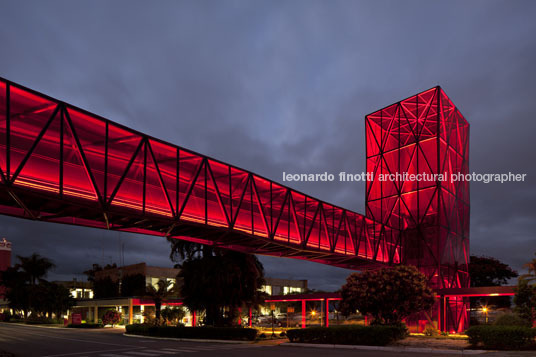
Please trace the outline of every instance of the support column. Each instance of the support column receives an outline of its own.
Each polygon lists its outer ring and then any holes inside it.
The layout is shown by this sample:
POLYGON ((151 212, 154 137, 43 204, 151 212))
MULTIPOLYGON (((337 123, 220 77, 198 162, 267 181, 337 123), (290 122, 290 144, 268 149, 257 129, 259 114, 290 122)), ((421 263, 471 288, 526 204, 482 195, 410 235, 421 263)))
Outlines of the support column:
POLYGON ((128 299, 129 303, 129 311, 128 309, 129 317, 129 324, 133 324, 133 299, 131 298, 128 299))
POLYGON ((196 325, 196 314, 195 309, 192 314, 192 327, 195 327, 196 325))
POLYGON ((320 301, 320 326, 322 327, 324 323, 324 321, 323 321, 325 316, 324 315, 324 302, 322 298, 320 301))
POLYGON ((248 324, 251 329, 252 326, 252 309, 253 308, 249 307, 249 319, 248 324))
POLYGON ((93 318, 94 316, 94 323, 97 324, 98 322, 98 307, 96 304, 94 307, 93 318))
POLYGON ((329 299, 326 299, 326 321, 325 326, 328 327, 329 327, 329 299))
POLYGON ((302 328, 306 328, 306 301, 304 300, 302 300, 302 328))
POLYGON ((447 308, 448 299, 445 295, 443 298, 443 327, 442 331, 447 331, 447 321, 448 317, 447 308))

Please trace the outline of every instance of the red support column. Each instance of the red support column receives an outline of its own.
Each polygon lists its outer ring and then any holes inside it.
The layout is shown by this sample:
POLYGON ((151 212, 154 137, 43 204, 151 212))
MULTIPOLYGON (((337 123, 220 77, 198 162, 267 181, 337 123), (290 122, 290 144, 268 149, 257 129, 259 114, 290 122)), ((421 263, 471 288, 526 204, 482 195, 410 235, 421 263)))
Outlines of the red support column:
POLYGON ((196 313, 197 312, 193 311, 192 320, 192 327, 195 327, 196 325, 196 313))
POLYGON ((249 311, 249 319, 248 324, 251 329, 252 325, 252 309, 250 306, 249 311))
POLYGON ((304 300, 302 300, 302 328, 305 328, 306 326, 306 301, 304 300))
POLYGON ((443 298, 443 327, 442 331, 447 331, 447 315, 448 317, 447 308, 447 298, 445 295, 443 298))
POLYGON ((329 327, 329 299, 326 299, 326 317, 325 326, 328 327, 329 327))

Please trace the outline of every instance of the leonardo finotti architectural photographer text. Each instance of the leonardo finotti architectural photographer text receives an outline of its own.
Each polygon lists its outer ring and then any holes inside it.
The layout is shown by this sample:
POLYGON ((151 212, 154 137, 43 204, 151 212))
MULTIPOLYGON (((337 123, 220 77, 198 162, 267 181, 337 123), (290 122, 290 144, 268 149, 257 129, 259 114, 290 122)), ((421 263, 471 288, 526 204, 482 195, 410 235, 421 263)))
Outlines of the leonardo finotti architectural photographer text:
POLYGON ((440 174, 421 173, 417 174, 405 172, 401 173, 393 173, 377 174, 376 178, 373 172, 350 173, 340 172, 336 175, 328 172, 318 173, 300 174, 283 172, 283 182, 334 182, 337 178, 339 182, 361 182, 377 180, 382 181, 393 181, 400 182, 404 181, 435 182, 444 182, 448 181, 453 182, 461 182, 459 181, 490 183, 495 182, 503 183, 510 182, 524 182, 526 178, 527 174, 514 173, 510 172, 506 173, 477 173, 473 172, 468 174, 456 173, 449 174, 445 172, 440 174))

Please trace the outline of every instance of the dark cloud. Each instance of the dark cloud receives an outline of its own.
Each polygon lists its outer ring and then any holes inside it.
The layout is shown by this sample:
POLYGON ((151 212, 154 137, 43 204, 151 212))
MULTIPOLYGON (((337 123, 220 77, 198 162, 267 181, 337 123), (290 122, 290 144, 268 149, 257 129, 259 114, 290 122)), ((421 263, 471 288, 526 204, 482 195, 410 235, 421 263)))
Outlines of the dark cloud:
MULTIPOLYGON (((364 114, 440 83, 471 123, 471 170, 483 172, 521 172, 530 174, 526 183, 492 184, 472 184, 471 252, 492 255, 518 268, 536 251, 535 229, 536 191, 533 142, 535 103, 536 24, 532 19, 536 6, 533 2, 481 1, 464 2, 382 1, 371 2, 323 1, 160 1, 150 5, 142 1, 86 2, 3 2, 0 14, 0 75, 147 133, 281 181, 281 172, 361 172, 364 168, 364 114)), ((16 255, 36 251, 57 261, 56 275, 67 278, 86 269, 93 262, 119 261, 119 245, 124 244, 126 264, 145 260, 152 264, 169 265, 167 244, 163 239, 26 221, 1 216, 2 235, 13 241, 16 255)), ((310 279, 312 287, 336 289, 349 271, 306 262, 263 258, 268 274, 310 279)), ((341 206, 364 212, 364 184, 297 183, 290 186, 341 206)))

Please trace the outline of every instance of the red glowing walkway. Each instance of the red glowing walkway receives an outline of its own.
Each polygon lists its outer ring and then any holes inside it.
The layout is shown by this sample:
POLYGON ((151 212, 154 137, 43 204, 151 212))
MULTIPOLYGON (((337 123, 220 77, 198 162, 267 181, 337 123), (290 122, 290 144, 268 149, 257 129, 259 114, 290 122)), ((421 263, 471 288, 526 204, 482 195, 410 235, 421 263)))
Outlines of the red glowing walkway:
POLYGON ((394 241, 399 233, 366 217, 319 200, 247 171, 154 138, 4 79, 0 79, 0 213, 24 218, 177 238, 254 253, 304 259, 347 268, 400 263, 399 245, 394 241))
MULTIPOLYGON (((435 180, 419 182, 402 177, 392 181, 378 179, 379 175, 438 175, 467 174, 469 170, 469 124, 440 87, 435 87, 388 106, 366 116, 367 171, 375 175, 366 185, 366 217, 324 202, 247 171, 148 136, 6 80, 0 78, 0 213, 24 218, 176 238, 252 253, 303 259, 351 269, 360 269, 402 263, 416 266, 427 278, 433 290, 469 288, 468 260, 469 256, 469 182, 435 180)), ((468 324, 468 298, 454 292, 444 304, 437 303, 426 316, 447 331, 462 331, 468 324)))

